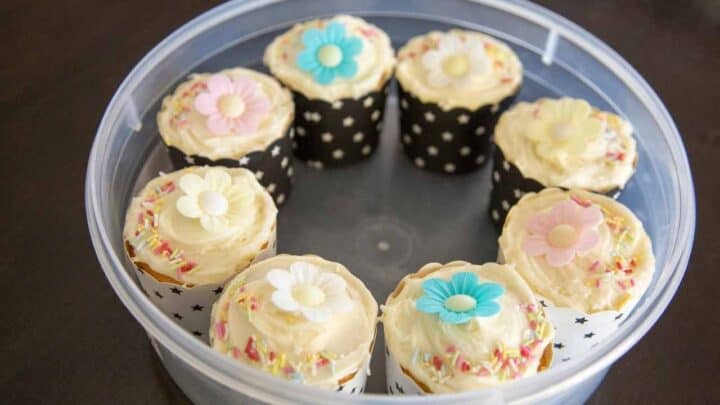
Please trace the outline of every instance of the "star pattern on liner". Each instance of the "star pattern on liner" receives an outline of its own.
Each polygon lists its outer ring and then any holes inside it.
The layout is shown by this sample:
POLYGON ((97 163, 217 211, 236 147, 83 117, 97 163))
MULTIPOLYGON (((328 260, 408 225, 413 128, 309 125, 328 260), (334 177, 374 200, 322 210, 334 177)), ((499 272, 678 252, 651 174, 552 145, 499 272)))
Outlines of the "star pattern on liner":
POLYGON ((354 120, 352 117, 348 116, 344 118, 342 122, 343 127, 350 127, 354 124, 354 120))
POLYGON ((198 331, 199 330, 194 330, 192 333, 193 335, 197 337, 201 337, 202 336, 202 332, 198 331))
POLYGON ((284 156, 281 162, 281 168, 286 168, 289 162, 288 158, 284 156))
POLYGON ((425 120, 429 122, 434 122, 435 120, 435 115, 431 112, 427 111, 424 115, 425 120))
POLYGON ((322 142, 328 143, 332 142, 333 138, 333 136, 332 134, 328 132, 325 132, 321 134, 321 138, 322 142))
POLYGON ((276 190, 276 186, 277 187, 275 183, 270 183, 266 188, 267 191, 272 194, 276 190))
POLYGON ((182 290, 181 290, 176 287, 174 287, 169 290, 174 294, 180 295, 182 294, 182 290))
POLYGON ((358 132, 353 135, 353 142, 358 143, 362 142, 364 135, 362 132, 358 132))
POLYGON ((389 385, 387 385, 387 389, 390 395, 395 395, 395 394, 391 386, 389 385))
POLYGON ((483 126, 478 126, 475 131, 475 133, 477 136, 481 136, 481 135, 485 134, 486 130, 487 129, 483 126))
POLYGON ((559 342, 558 343, 554 343, 553 346, 556 349, 562 349, 566 346, 563 343, 559 342))
POLYGON ((372 97, 370 96, 366 97, 363 102, 364 107, 368 108, 371 107, 374 101, 372 97))
POLYGON ((276 147, 275 145, 271 151, 271 155, 274 157, 278 156, 280 152, 280 147, 276 145, 276 147))
POLYGON ((338 110, 342 108, 343 104, 343 102, 339 100, 337 100, 332 103, 332 108, 338 110))
POLYGON ((188 164, 193 165, 195 164, 195 160, 192 156, 188 155, 187 154, 184 158, 184 159, 188 164))
POLYGON ((215 289, 211 291, 216 295, 218 295, 222 293, 223 291, 223 287, 221 286, 219 286, 215 289))
POLYGON ((162 299, 163 297, 163 295, 159 292, 156 290, 155 289, 154 293, 158 298, 162 299))
POLYGON ((546 308, 549 306, 545 303, 545 301, 543 300, 541 300, 539 301, 542 306, 546 308))
POLYGON ((596 335, 595 334, 594 332, 591 332, 584 334, 584 338, 587 339, 589 339, 596 335))
POLYGON ((561 359, 561 362, 566 362, 570 360, 570 358, 569 357, 561 359))
POLYGON ((588 321, 585 317, 575 318, 575 323, 579 324, 583 324, 587 322, 588 321))
POLYGON ((471 118, 466 114, 461 114, 457 119, 459 124, 466 124, 469 122, 469 118, 471 118))
POLYGON ((454 137, 452 133, 448 131, 446 131, 441 134, 442 139, 446 142, 450 142, 452 141, 454 137))
POLYGON ((398 392, 402 394, 404 394, 404 392, 403 388, 399 385, 397 381, 395 383, 395 387, 397 391, 398 392))
POLYGON ((202 311, 204 307, 198 304, 196 304, 191 307, 193 311, 202 311))
POLYGON ((257 180, 262 180, 263 176, 264 176, 264 172, 259 170, 256 173, 255 171, 255 176, 257 180))
POLYGON ((183 316, 178 313, 174 313, 173 316, 175 318, 179 320, 182 320, 183 318, 183 316))
POLYGON ((618 320, 622 318, 623 314, 624 313, 622 313, 618 314, 615 318, 614 316, 614 320, 618 320))
POLYGON ((371 115, 371 119, 372 121, 376 121, 380 119, 381 114, 380 110, 374 110, 372 114, 371 115))
POLYGON ((247 156, 242 156, 238 161, 239 165, 244 166, 248 164, 250 160, 247 156))

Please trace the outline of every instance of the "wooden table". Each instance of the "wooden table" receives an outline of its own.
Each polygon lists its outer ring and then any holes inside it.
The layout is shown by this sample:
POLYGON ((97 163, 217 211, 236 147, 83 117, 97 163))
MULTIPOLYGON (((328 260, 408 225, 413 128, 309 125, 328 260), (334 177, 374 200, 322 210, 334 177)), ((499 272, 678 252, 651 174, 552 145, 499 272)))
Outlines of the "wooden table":
MULTIPOLYGON (((0 6, 0 49, 4 50, 0 70, 0 108, 2 188, 2 242, 0 246, 1 302, 0 321, 0 389, 5 403, 184 403, 188 401, 168 377, 150 347, 144 332, 120 303, 99 269, 87 233, 83 202, 84 175, 89 148, 104 108, 121 80, 144 54, 170 32, 215 3, 207 0, 39 1, 4 0, 0 6)), ((715 311, 720 305, 719 277, 720 234, 716 234, 720 210, 719 166, 720 156, 720 4, 717 0, 673 1, 606 0, 602 1, 550 0, 540 2, 580 24, 616 49, 648 80, 662 98, 678 124, 690 156, 697 191, 699 215, 694 254, 682 287, 661 320, 610 372, 591 403, 718 403, 720 396, 717 373, 720 369, 720 319, 715 311)))

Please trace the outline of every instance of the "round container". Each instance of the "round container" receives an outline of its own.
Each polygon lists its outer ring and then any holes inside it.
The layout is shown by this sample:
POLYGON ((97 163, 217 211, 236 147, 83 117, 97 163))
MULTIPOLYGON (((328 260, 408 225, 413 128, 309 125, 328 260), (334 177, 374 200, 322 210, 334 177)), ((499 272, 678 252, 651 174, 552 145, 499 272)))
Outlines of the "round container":
MULTIPOLYGON (((226 3, 189 22, 158 45, 131 72, 115 94, 98 129, 87 168, 86 205, 89 228, 98 259, 117 295, 147 332, 165 367, 190 399, 199 403, 246 403, 253 400, 277 403, 368 403, 429 404, 467 402, 570 403, 583 402, 599 384, 610 366, 648 331, 667 306, 682 279, 689 258, 695 226, 695 203, 692 179, 682 141, 668 113, 649 85, 614 51, 571 22, 528 2, 497 0, 430 0, 370 2, 310 0, 292 1, 258 0, 226 3), (426 397, 392 397, 385 395, 382 335, 378 337, 366 394, 352 397, 289 383, 224 358, 183 330, 151 303, 136 283, 131 263, 124 257, 122 235, 124 211, 134 191, 160 170, 169 170, 170 164, 156 134, 155 118, 161 98, 191 71, 216 71, 235 64, 259 69, 264 48, 272 39, 298 21, 343 13, 356 14, 385 29, 397 47, 413 36, 429 31, 458 27, 486 32, 509 44, 522 60, 526 77, 518 100, 565 96, 582 97, 594 105, 630 119, 636 130, 640 157, 637 171, 620 198, 644 223, 656 249, 657 269, 650 288, 616 333, 587 354, 559 364, 539 375, 479 391, 426 397)), ((397 98, 392 90, 379 152, 362 164, 321 172, 300 165, 295 172, 298 186, 279 217, 279 229, 296 229, 279 235, 279 252, 317 254, 346 264, 365 282, 378 300, 383 301, 400 279, 424 263, 465 259, 476 264, 496 259, 496 236, 487 214, 490 184, 488 169, 452 178, 414 169, 399 149, 397 98), (327 212, 346 214, 327 216, 327 212)))

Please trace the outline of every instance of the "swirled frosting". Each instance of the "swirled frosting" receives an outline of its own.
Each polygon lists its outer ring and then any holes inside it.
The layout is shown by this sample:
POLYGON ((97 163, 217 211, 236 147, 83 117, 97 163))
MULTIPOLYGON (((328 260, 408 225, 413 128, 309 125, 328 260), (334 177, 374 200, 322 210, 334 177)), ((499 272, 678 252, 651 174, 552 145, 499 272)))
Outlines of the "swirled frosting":
POLYGON ((447 32, 434 31, 411 39, 399 51, 396 72, 397 79, 404 89, 417 97, 423 102, 436 104, 447 110, 459 107, 474 110, 486 105, 495 104, 517 91, 522 82, 523 72, 521 63, 516 54, 505 44, 489 36, 477 32, 453 29, 447 32))
POLYGON ((435 263, 427 264, 417 272, 404 278, 382 308, 382 320, 388 349, 401 368, 432 393, 458 392, 496 385, 504 381, 536 374, 541 366, 543 354, 553 337, 553 328, 546 320, 530 288, 510 266, 492 263, 474 265, 460 260, 443 265, 435 263), (437 315, 420 312, 416 306, 423 293, 423 282, 433 278, 447 281, 460 272, 470 272, 476 275, 480 283, 490 282, 500 284, 505 291, 497 300, 501 310, 494 315, 485 317, 476 317, 465 323, 457 324, 443 322, 437 315))
POLYGON ((343 98, 358 98, 370 92, 380 90, 391 76, 396 61, 389 37, 379 28, 359 18, 346 15, 339 15, 330 19, 314 20, 296 24, 293 28, 276 38, 267 48, 264 57, 264 62, 275 76, 287 86, 311 99, 322 99, 330 102, 343 98), (297 64, 297 58, 304 48, 302 37, 308 29, 321 29, 334 22, 344 24, 346 34, 360 39, 363 48, 356 57, 357 71, 352 77, 339 77, 329 84, 318 83, 310 73, 299 68, 297 64))
POLYGON ((583 100, 566 98, 556 99, 543 98, 532 103, 520 102, 502 115, 495 129, 495 141, 507 160, 517 166, 523 176, 537 180, 547 187, 578 188, 599 192, 607 192, 616 188, 622 188, 633 174, 637 163, 636 143, 632 135, 632 126, 617 115, 596 109, 583 100))
POLYGON ((238 159, 251 152, 263 150, 274 141, 285 135, 294 118, 294 106, 290 93, 285 89, 272 77, 252 70, 241 68, 234 68, 221 71, 217 74, 226 76, 231 79, 249 79, 257 83, 259 96, 266 98, 270 106, 269 111, 259 118, 256 128, 252 128, 250 132, 219 134, 212 132, 208 126, 208 117, 200 112, 196 106, 196 97, 208 89, 208 80, 215 74, 204 73, 191 75, 188 80, 180 84, 172 95, 165 97, 157 117, 158 128, 161 136, 166 144, 177 148, 189 155, 199 155, 213 160, 224 159, 238 159))
POLYGON ((126 214, 123 236, 130 248, 131 258, 134 262, 146 264, 153 272, 184 285, 200 285, 221 283, 249 265, 258 254, 271 247, 275 242, 277 210, 271 197, 257 181, 252 172, 242 168, 198 167, 189 167, 182 170, 161 175, 151 180, 131 202, 126 214), (187 175, 206 176, 209 171, 222 172, 230 174, 234 191, 241 196, 237 205, 230 205, 228 211, 234 215, 226 226, 210 231, 204 227, 200 217, 189 217, 179 211, 177 201, 186 195, 180 185, 187 175))
POLYGON ((621 311, 628 303, 635 302, 644 292, 651 281, 655 266, 651 242, 641 223, 629 209, 609 197, 579 190, 563 191, 559 189, 546 189, 538 193, 531 193, 524 196, 509 212, 499 241, 501 254, 506 262, 514 265, 517 271, 528 283, 535 293, 551 301, 555 306, 572 308, 587 313, 609 310, 621 311), (552 210, 571 202, 577 207, 571 209, 582 214, 596 212, 599 217, 583 228, 588 235, 577 234, 578 238, 588 240, 577 245, 578 249, 569 252, 564 251, 570 244, 558 247, 553 239, 568 240, 562 233, 570 229, 566 226, 580 227, 574 212, 560 209, 553 218, 552 210), (551 249, 560 255, 569 254, 565 258, 566 264, 558 266, 550 263, 551 249), (537 243, 527 242, 531 238, 540 238, 541 245, 547 239, 546 254, 538 254, 537 243))
MULTIPOLYGON (((306 384, 324 388, 335 389, 358 373, 366 373, 375 336, 378 308, 376 302, 363 283, 340 264, 328 261, 313 255, 295 256, 282 254, 257 263, 242 272, 229 283, 219 300, 213 305, 210 338, 211 345, 214 349, 248 365, 259 368, 279 377, 306 384), (332 289, 331 284, 342 287, 333 291, 324 290, 334 295, 335 299, 348 299, 351 305, 344 305, 343 311, 329 312, 330 316, 322 321, 308 319, 300 313, 288 311, 287 307, 277 305, 278 286, 291 284, 286 280, 273 279, 272 274, 285 272, 297 266, 315 268, 315 274, 304 282, 311 283, 315 280, 340 278, 341 282, 315 282, 319 287, 332 289)), ((292 296, 301 301, 302 286, 292 285, 292 296)), ((320 299, 327 301, 332 300, 329 294, 320 299)))

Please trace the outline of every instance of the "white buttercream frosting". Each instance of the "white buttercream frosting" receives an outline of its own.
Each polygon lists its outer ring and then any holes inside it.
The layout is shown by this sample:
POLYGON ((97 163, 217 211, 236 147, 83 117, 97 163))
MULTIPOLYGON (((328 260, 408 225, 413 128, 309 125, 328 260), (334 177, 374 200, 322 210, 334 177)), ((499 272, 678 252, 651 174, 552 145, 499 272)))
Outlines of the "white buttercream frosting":
POLYGON ((279 255, 255 264, 242 272, 229 283, 222 295, 213 307, 211 327, 211 345, 214 349, 248 365, 262 369, 274 375, 301 383, 334 390, 358 373, 367 373, 376 328, 378 305, 363 283, 341 264, 328 261, 313 255, 279 255), (326 318, 307 317, 309 312, 288 306, 288 300, 294 300, 310 309, 333 308, 326 318), (296 279, 291 283, 282 275, 294 269, 310 277, 296 279), (280 299, 284 292, 290 292, 287 297, 280 299))
POLYGON ((472 31, 454 29, 447 32, 434 31, 411 39, 399 51, 396 72, 397 79, 404 89, 424 102, 437 104, 445 110, 459 107, 474 110, 487 105, 495 104, 518 91, 523 76, 521 63, 516 54, 505 44, 487 35, 472 31))
MULTIPOLYGON (((252 263, 256 256, 273 245, 275 241, 277 210, 271 197, 257 181, 253 173, 243 168, 199 167, 189 167, 182 170, 161 175, 151 180, 131 202, 127 211, 123 236, 132 249, 133 261, 146 264, 153 272, 185 285, 220 284, 252 263), (220 186, 232 190, 228 195, 226 223, 222 227, 206 229, 201 216, 189 217, 178 209, 178 200, 188 196, 179 183, 192 178, 204 178, 215 181, 212 175, 208 176, 208 172, 216 174, 223 172, 230 176, 232 184, 220 186)), ((226 198, 221 195, 216 198, 226 198)))
POLYGON ((396 61, 389 37, 379 28, 357 17, 345 15, 339 15, 329 19, 314 20, 297 24, 291 29, 278 37, 267 47, 263 61, 275 76, 287 86, 311 99, 318 99, 333 101, 343 98, 358 98, 368 93, 380 90, 391 76, 396 61), (321 84, 314 79, 312 74, 299 68, 297 64, 298 55, 304 48, 301 35, 310 29, 321 29, 333 22, 344 24, 346 35, 358 38, 362 44, 362 49, 355 59, 358 71, 351 77, 337 77, 331 84, 321 84))
POLYGON ((495 129, 495 142, 507 160, 516 166, 525 177, 535 179, 547 187, 579 188, 599 192, 606 192, 616 188, 623 188, 634 172, 637 162, 636 143, 632 135, 632 126, 620 117, 612 113, 600 111, 583 100, 570 98, 552 99, 543 98, 531 103, 520 102, 502 115, 495 129))
POLYGON ((178 86, 174 93, 164 98, 157 116, 158 128, 161 136, 166 144, 177 148, 187 155, 197 155, 214 160, 223 159, 238 159, 251 152, 263 150, 273 142, 286 134, 294 118, 294 105, 289 91, 281 86, 275 79, 267 75, 246 68, 234 68, 221 71, 215 74, 205 73, 190 75, 189 79, 178 86), (195 104, 197 96, 206 91, 208 80, 216 74, 224 75, 231 79, 247 78, 257 82, 259 96, 266 98, 270 105, 270 110, 260 118, 257 128, 247 133, 238 133, 216 134, 208 128, 208 117, 199 112, 195 104))

